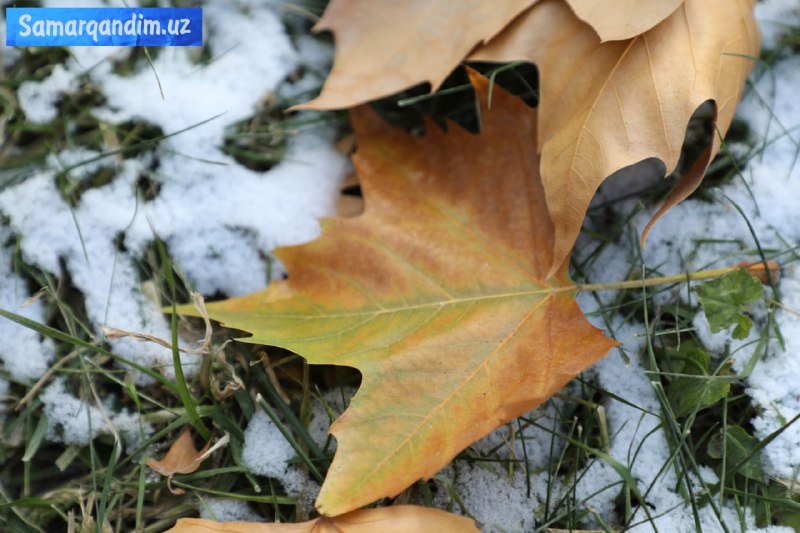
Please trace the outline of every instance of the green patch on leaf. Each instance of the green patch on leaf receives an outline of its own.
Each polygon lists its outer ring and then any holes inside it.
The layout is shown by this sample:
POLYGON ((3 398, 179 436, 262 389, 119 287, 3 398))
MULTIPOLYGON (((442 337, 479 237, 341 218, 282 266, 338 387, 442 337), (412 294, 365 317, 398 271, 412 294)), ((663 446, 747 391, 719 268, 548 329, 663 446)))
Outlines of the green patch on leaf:
POLYGON ((711 375, 709 368, 710 360, 706 352, 698 348, 692 348, 685 350, 680 350, 672 357, 676 368, 680 368, 683 375, 676 378, 669 387, 668 398, 676 417, 683 417, 717 403, 727 396, 730 391, 730 383, 718 375, 711 375))
MULTIPOLYGON (((750 479, 762 481, 764 476, 760 460, 760 452, 758 452, 759 441, 739 426, 727 426, 725 442, 725 456, 726 472, 728 476, 738 473, 750 479)), ((723 459, 723 439, 721 431, 710 438, 707 451, 712 458, 723 459)))
POLYGON ((715 333, 735 325, 732 336, 736 339, 743 339, 747 337, 752 326, 752 320, 744 314, 749 308, 752 303, 763 297, 763 289, 758 280, 744 269, 739 269, 714 280, 698 285, 695 289, 710 325, 711 331, 715 333))

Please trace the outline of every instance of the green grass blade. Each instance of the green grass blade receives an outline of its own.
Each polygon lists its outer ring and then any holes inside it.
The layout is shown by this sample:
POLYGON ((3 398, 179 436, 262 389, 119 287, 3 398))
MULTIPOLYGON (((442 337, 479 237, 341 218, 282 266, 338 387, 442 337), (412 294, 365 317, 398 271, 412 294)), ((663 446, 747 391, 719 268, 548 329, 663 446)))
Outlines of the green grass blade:
POLYGON ((44 435, 47 428, 47 420, 46 416, 42 415, 39 420, 31 436, 22 459, 22 461, 26 463, 30 461, 32 457, 36 454, 43 440, 44 435))
POLYGON ((210 439, 211 433, 203 422, 197 411, 197 403, 188 389, 180 359, 180 352, 178 342, 178 338, 175 282, 172 270, 172 263, 161 240, 156 236, 155 240, 159 255, 163 264, 164 272, 171 295, 172 301, 171 328, 171 340, 175 381, 178 395, 186 410, 187 415, 191 424, 204 439, 210 439))
POLYGON ((28 318, 0 308, 0 316, 4 317, 23 326, 35 331, 46 337, 78 347, 84 348, 97 353, 104 355, 147 375, 168 388, 172 392, 177 393, 176 385, 159 373, 149 368, 145 367, 109 351, 77 338, 51 327, 37 322, 28 318))

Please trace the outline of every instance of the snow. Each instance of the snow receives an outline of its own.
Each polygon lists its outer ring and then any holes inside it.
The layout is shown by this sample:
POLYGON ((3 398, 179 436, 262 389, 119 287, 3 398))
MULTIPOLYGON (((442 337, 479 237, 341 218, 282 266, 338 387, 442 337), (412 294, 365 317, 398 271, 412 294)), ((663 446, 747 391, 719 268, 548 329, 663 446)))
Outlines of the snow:
POLYGON ((60 97, 69 92, 75 91, 78 87, 78 81, 61 65, 56 65, 49 76, 43 82, 26 82, 19 87, 17 95, 19 99, 21 107, 29 121, 40 124, 49 122, 55 119, 58 113, 56 105, 60 97))
POLYGON ((69 392, 63 378, 58 378, 44 390, 39 397, 44 405, 44 412, 47 419, 47 426, 45 437, 52 442, 61 442, 68 445, 87 445, 90 439, 100 434, 117 433, 128 451, 136 449, 143 440, 152 433, 152 428, 137 415, 124 410, 114 410, 110 405, 112 398, 106 398, 107 405, 96 406, 79 399, 69 392))
MULTIPOLYGON (((54 344, 48 340, 42 340, 38 334, 32 330, 20 326, 3 318, 0 322, 0 361, 13 380, 25 383, 35 380, 45 372, 54 358, 54 344)), ((35 301, 26 306, 22 307, 31 296, 24 281, 13 270, 10 258, 0 252, 0 307, 41 323, 44 318, 44 309, 41 301, 35 301)), ((4 240, 9 234, 4 228, 0 228, 0 240, 4 240)))
POLYGON ((798 21, 800 21, 800 7, 795 2, 784 0, 764 0, 756 4, 755 10, 756 16, 759 21, 759 26, 762 33, 762 46, 766 48, 775 48, 781 38, 792 26, 796 26, 798 21))
MULTIPOLYGON (((301 64, 321 66, 331 58, 328 47, 307 36, 290 41, 270 2, 210 0, 204 4, 207 37, 213 60, 198 64, 195 50, 162 49, 153 62, 165 96, 146 62, 129 77, 113 73, 113 62, 125 58, 130 50, 115 48, 73 48, 71 57, 42 81, 22 84, 17 96, 28 121, 46 124, 58 115, 56 104, 90 80, 106 98, 92 113, 111 125, 133 120, 159 127, 166 134, 181 132, 161 141, 156 151, 123 161, 112 157, 81 165, 101 153, 75 146, 51 155, 42 168, 33 169, 17 184, 0 191, 0 214, 10 223, 0 228, 0 307, 43 323, 47 318, 42 300, 20 307, 39 288, 28 287, 12 266, 16 245, 24 262, 59 277, 63 268, 86 301, 86 311, 98 336, 104 325, 169 338, 170 331, 158 304, 149 297, 136 266, 158 234, 193 288, 204 294, 242 295, 266 287, 271 249, 313 239, 318 233, 317 218, 329 214, 348 163, 331 145, 332 131, 324 125, 303 129, 290 139, 286 159, 265 173, 246 169, 221 150, 227 127, 251 115, 271 94, 296 95, 316 83, 308 76, 289 86, 280 83, 301 64), (63 199, 55 175, 68 167, 71 180, 84 180, 104 166, 115 171, 109 184, 87 190, 73 207, 63 199), (148 201, 137 195, 136 183, 143 174, 161 185, 157 195, 148 201)), ((654 227, 642 256, 643 264, 666 275, 733 264, 758 257, 752 233, 731 200, 742 208, 763 248, 785 250, 800 244, 800 103, 794 93, 800 82, 800 56, 786 58, 758 77, 738 114, 763 141, 763 152, 749 161, 740 178, 722 186, 714 203, 691 199, 674 208, 654 227)), ((676 489, 675 470, 661 468, 671 457, 657 400, 643 360, 644 326, 613 315, 609 332, 624 345, 584 374, 610 394, 603 402, 610 438, 607 454, 630 470, 656 519, 649 524, 642 508, 635 510, 632 531, 695 531, 694 515, 676 489)), ((564 445, 537 427, 523 428, 531 475, 530 497, 525 469, 460 463, 442 471, 434 501, 440 508, 454 503, 440 480, 447 480, 486 531, 530 531, 538 525, 549 487, 556 498, 572 486, 560 478, 548 479, 549 453, 558 454, 564 445)), ((57 377, 40 394, 48 424, 46 439, 81 446, 100 433, 118 432, 130 451, 153 430, 135 414, 114 409, 115 398, 77 398, 65 378, 57 377)), ((752 423, 758 438, 764 439, 800 413, 796 384, 800 382, 800 317, 779 309, 774 316, 787 343, 785 352, 773 345, 745 382, 757 414, 752 423)), ((253 474, 278 480, 289 494, 309 503, 319 487, 297 466, 295 452, 269 417, 258 411, 246 427, 242 461, 253 474)), ((7 320, 0 320, 0 361, 8 380, 30 386, 55 361, 54 343, 7 320)), ((581 471, 573 494, 580 505, 613 524, 621 477, 607 462, 596 458, 581 471)), ((764 449, 763 460, 767 475, 795 481, 800 473, 800 424, 792 424, 764 449)), ((587 273, 592 282, 619 281, 640 264, 630 237, 608 245, 587 273)), ((757 326, 747 340, 733 340, 729 332, 711 333, 703 313, 696 314, 691 326, 708 351, 734 353, 734 370, 741 372, 749 359, 757 326)), ((767 48, 775 48, 787 26, 800 24, 800 9, 792 1, 768 0, 756 6, 767 48)), ((114 353, 143 365, 171 372, 171 352, 154 344, 124 339, 110 341, 114 353)), ((223 520, 257 520, 257 515, 243 502, 204 497, 198 507, 203 515, 223 520)), ((521 438, 508 445, 511 427, 502 427, 472 447, 481 454, 500 447, 499 457, 520 459, 523 455, 521 438)), ((785 253, 780 288, 783 305, 800 311, 800 271, 785 253)), ((739 515, 726 503, 719 518, 708 504, 699 510, 703 531, 741 530, 739 515)), ((659 166, 647 161, 632 172, 622 173, 600 192, 608 199, 640 180, 642 171, 657 174, 659 166)), ((560 400, 553 399, 526 417, 561 432, 560 400)), ((582 294, 578 302, 598 327, 607 328, 597 311, 615 296, 607 291, 597 300, 582 294)), ((313 403, 311 435, 323 444, 329 416, 322 402, 313 403)), ((690 480, 696 493, 719 481, 712 470, 703 466, 690 480)), ((679 297, 687 303, 697 303, 683 285, 653 296, 657 304, 679 297)), ((338 389, 325 395, 325 403, 337 416, 344 409, 338 389)), ((653 209, 636 214, 631 223, 639 233, 653 214, 653 209)), ((752 516, 745 516, 745 530, 778 533, 788 528, 755 529, 752 516)), ((630 214, 638 199, 615 203, 618 214, 630 214)), ((14 61, 18 53, 3 48, 0 64, 14 61)), ((194 356, 183 357, 188 371, 193 370, 194 356)), ((754 310, 756 321, 763 323, 765 309, 754 310)), ((80 5, 101 5, 100 0, 83 0, 80 5)), ((10 385, 0 378, 3 395, 10 385)), ((746 147, 732 146, 734 153, 742 153, 746 147)))
POLYGON ((198 508, 201 518, 223 522, 234 521, 263 522, 266 520, 254 511, 243 501, 226 498, 210 498, 202 497, 198 508))
MULTIPOLYGON (((800 166, 797 161, 800 118, 800 108, 792 89, 800 80, 800 58, 795 56, 782 61, 767 75, 761 76, 739 110, 739 116, 749 122, 754 135, 762 137, 765 143, 764 152, 749 162, 741 178, 725 186, 721 191, 740 206, 753 226, 762 249, 787 249, 800 242, 800 210, 796 207, 800 194, 800 166)), ((644 254, 646 264, 659 264, 668 273, 705 267, 726 254, 739 254, 742 247, 754 249, 756 244, 743 218, 723 196, 720 202, 712 205, 694 200, 685 202, 666 215, 653 231, 644 254), (712 235, 716 239, 729 240, 727 244, 697 245, 701 240, 712 235), (694 253, 694 259, 687 264, 679 260, 694 253)), ((774 346, 770 356, 759 363, 747 381, 749 394, 761 409, 753 421, 758 439, 763 439, 800 413, 800 400, 797 396, 795 384, 800 382, 800 319, 790 312, 778 310, 775 319, 786 341, 786 351, 774 346)), ((800 466, 800 425, 793 424, 765 449, 764 456, 767 475, 796 480, 800 466)), ((727 344, 734 351, 757 338, 755 330, 746 341, 733 341, 727 331, 711 335, 704 317, 699 314, 693 324, 699 337, 708 348, 719 350, 727 344)), ((794 264, 790 263, 783 269, 780 287, 784 305, 789 309, 800 310, 800 273, 794 264)), ((743 350, 745 357, 739 358, 735 367, 740 369, 752 351, 743 350)), ((636 222, 642 227, 646 215, 636 222)))
POLYGON ((280 480, 288 494, 309 503, 316 497, 319 487, 306 476, 298 467, 288 464, 296 457, 296 453, 292 447, 274 423, 263 411, 258 411, 250 421, 245 431, 245 439, 242 454, 243 464, 254 474, 280 480))

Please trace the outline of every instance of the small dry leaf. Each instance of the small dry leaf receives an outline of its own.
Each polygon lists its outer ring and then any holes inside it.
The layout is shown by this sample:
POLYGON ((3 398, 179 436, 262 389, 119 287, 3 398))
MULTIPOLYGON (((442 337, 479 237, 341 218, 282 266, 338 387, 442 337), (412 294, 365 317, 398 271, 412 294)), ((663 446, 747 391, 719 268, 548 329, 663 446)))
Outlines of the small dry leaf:
POLYGON ((647 32, 626 41, 601 42, 594 30, 575 16, 563 0, 543 0, 515 20, 505 31, 471 56, 472 60, 498 62, 525 60, 535 63, 540 71, 539 137, 541 144, 541 172, 549 211, 556 225, 554 268, 558 267, 571 252, 591 200, 600 184, 616 171, 649 158, 661 159, 670 174, 678 163, 688 122, 698 107, 710 100, 714 102, 716 133, 711 147, 685 176, 652 221, 689 194, 698 186, 711 159, 717 152, 732 119, 746 79, 759 53, 759 36, 752 10, 752 0, 686 0, 667 18, 647 32))
POLYGON ((436 509, 407 505, 400 505, 373 509, 359 510, 334 518, 321 517, 308 522, 291 524, 284 523, 216 522, 210 520, 185 518, 180 520, 166 533, 480 533, 473 520, 436 509))
POLYGON ((166 477, 169 490, 174 494, 182 494, 186 492, 179 488, 172 489, 171 481, 174 474, 188 474, 196 471, 201 464, 204 455, 208 449, 211 441, 207 442, 204 447, 200 450, 195 449, 190 428, 186 427, 178 438, 169 449, 165 457, 160 462, 150 457, 146 462, 147 466, 166 477))

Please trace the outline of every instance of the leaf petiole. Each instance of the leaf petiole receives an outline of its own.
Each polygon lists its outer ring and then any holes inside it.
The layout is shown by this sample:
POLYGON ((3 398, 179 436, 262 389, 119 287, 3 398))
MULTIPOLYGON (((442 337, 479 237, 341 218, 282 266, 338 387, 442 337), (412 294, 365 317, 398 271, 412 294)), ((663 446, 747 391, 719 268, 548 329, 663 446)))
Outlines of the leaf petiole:
MULTIPOLYGON (((744 268, 752 274, 758 277, 765 270, 764 263, 757 263, 748 267, 737 266, 683 273, 674 275, 634 280, 627 280, 618 282, 591 284, 578 284, 576 287, 578 292, 633 289, 668 284, 702 280, 714 279, 734 271, 744 268)), ((775 276, 779 268, 774 262, 770 261, 768 265, 771 276, 775 276)))

